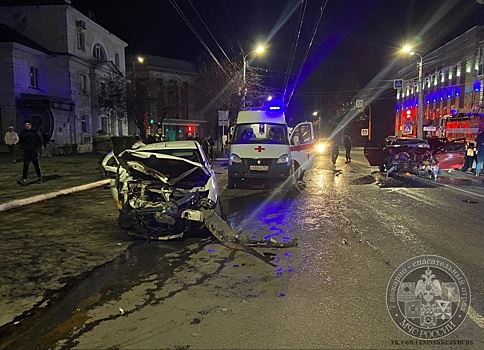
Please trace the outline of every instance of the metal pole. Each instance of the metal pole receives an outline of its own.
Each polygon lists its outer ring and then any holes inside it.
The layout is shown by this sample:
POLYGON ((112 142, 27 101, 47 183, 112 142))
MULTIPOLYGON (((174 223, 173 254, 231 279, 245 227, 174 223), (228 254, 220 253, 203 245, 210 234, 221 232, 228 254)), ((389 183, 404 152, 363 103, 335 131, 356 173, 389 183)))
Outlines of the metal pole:
POLYGON ((368 104, 369 112, 369 124, 368 137, 368 141, 371 141, 372 131, 372 113, 371 106, 372 105, 368 104))
POLYGON ((417 54, 420 58, 418 81, 419 86, 418 105, 418 112, 417 133, 417 137, 419 138, 423 138, 423 124, 424 120, 423 97, 423 86, 422 88, 423 80, 423 57, 419 54, 417 54))
POLYGON ((243 109, 245 109, 246 103, 246 94, 247 90, 246 89, 246 65, 247 67, 246 57, 247 56, 243 55, 243 80, 242 105, 243 109))

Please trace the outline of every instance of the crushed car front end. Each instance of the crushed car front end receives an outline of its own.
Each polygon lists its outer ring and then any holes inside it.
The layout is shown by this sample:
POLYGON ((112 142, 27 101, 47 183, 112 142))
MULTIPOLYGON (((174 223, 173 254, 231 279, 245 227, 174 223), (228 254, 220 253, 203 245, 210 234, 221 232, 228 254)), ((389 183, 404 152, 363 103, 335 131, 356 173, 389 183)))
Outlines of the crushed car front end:
POLYGON ((105 160, 105 169, 114 173, 115 178, 112 183, 112 190, 115 201, 120 209, 119 223, 123 228, 130 229, 138 234, 146 235, 151 239, 170 239, 180 237, 187 231, 203 225, 203 218, 202 209, 214 209, 218 200, 218 187, 214 172, 203 164, 182 158, 164 154, 134 150, 124 151, 118 158, 111 155, 111 159, 105 160))

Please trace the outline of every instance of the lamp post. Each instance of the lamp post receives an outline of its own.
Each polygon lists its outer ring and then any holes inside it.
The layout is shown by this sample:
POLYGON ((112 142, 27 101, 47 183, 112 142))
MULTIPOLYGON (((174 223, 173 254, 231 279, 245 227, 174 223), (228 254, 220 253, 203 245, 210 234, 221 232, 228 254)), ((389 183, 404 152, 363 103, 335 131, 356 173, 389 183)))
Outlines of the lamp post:
MULTIPOLYGON (((144 62, 144 57, 140 56, 137 56, 135 60, 134 58, 132 63, 133 79, 133 94, 134 100, 135 116, 135 120, 139 119, 138 118, 138 107, 137 94, 136 73, 136 63, 141 64, 145 63, 144 62)), ((146 138, 146 130, 144 130, 145 135, 143 135, 143 138, 146 138)), ((144 122, 143 124, 143 130, 144 128, 144 122)))
POLYGON ((246 73, 248 65, 248 64, 247 60, 250 55, 256 55, 260 56, 264 54, 266 50, 266 47, 262 44, 258 44, 255 49, 242 56, 243 58, 243 88, 242 103, 242 107, 245 108, 246 104, 246 97, 247 93, 246 82, 246 73))
POLYGON ((424 107, 423 104, 423 59, 422 55, 412 49, 411 45, 404 45, 401 50, 403 53, 408 54, 412 56, 419 56, 418 71, 418 109, 417 130, 417 138, 423 138, 424 107))

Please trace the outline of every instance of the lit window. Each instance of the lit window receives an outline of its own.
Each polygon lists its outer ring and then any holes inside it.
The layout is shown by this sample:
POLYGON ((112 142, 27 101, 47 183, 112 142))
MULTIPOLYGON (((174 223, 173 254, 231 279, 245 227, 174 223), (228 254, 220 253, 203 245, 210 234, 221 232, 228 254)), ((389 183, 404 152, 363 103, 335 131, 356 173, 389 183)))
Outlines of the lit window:
POLYGON ((106 53, 104 48, 99 44, 95 44, 93 50, 93 56, 97 59, 102 61, 106 61, 106 53))
POLYGON ((469 73, 471 72, 472 62, 473 61, 469 60, 466 63, 466 72, 469 73))
POLYGON ((451 80, 452 80, 453 76, 453 67, 450 67, 448 73, 448 79, 451 80))
POLYGON ((82 74, 80 74, 79 77, 79 90, 80 94, 87 94, 87 76, 82 74))
POLYGON ((434 82, 434 86, 436 86, 438 83, 438 76, 436 73, 433 78, 434 82))
POLYGON ((400 98, 400 90, 397 90, 397 92, 396 99, 399 100, 400 98))
POLYGON ((412 86, 411 90, 411 94, 414 94, 414 88, 412 86))
POLYGON ((34 88, 38 88, 39 86, 38 71, 38 67, 32 66, 31 65, 29 70, 30 78, 30 87, 34 88))
POLYGON ((77 48, 80 50, 85 51, 85 33, 82 31, 78 31, 77 34, 77 48))
POLYGON ((441 71, 441 83, 445 82, 445 72, 443 71, 441 71))
POLYGON ((461 66, 460 63, 457 67, 457 69, 456 76, 459 77, 461 76, 461 66))

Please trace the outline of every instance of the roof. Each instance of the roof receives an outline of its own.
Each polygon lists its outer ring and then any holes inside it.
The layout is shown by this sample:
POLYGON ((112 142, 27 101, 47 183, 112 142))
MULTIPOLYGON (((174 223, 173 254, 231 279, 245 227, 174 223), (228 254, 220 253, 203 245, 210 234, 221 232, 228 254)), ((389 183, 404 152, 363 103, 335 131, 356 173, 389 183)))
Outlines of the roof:
MULTIPOLYGON (((168 69, 191 73, 196 73, 197 71, 195 64, 191 62, 182 60, 164 57, 159 56, 147 55, 141 55, 144 59, 144 64, 150 66, 158 67, 168 69)), ((134 55, 128 55, 128 62, 132 63, 136 56, 134 55)), ((127 65, 128 68, 131 65, 127 65)))
POLYGON ((16 31, 12 28, 0 22, 0 42, 11 42, 18 43, 45 53, 50 53, 50 51, 38 44, 34 41, 30 39, 16 31))
POLYGON ((197 149, 196 143, 197 142, 193 140, 190 140, 186 141, 175 141, 163 142, 148 144, 137 149, 137 151, 151 151, 161 149, 197 149))
POLYGON ((262 122, 269 123, 282 124, 286 124, 285 116, 283 112, 279 110, 271 111, 267 111, 263 110, 255 111, 239 111, 237 118, 237 124, 250 123, 258 123, 262 122))

